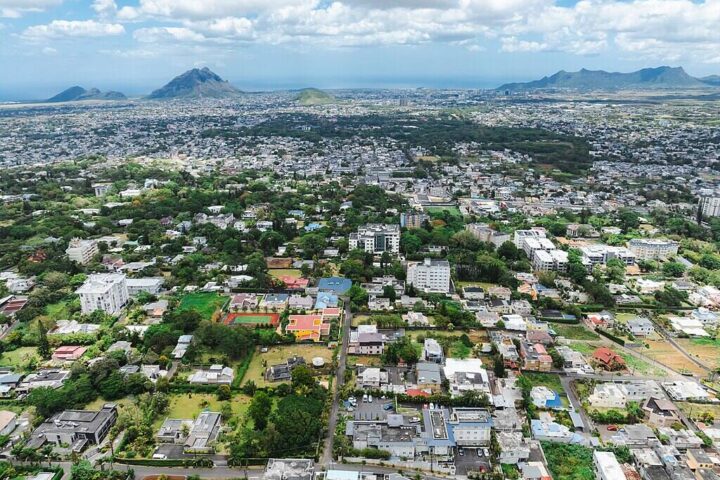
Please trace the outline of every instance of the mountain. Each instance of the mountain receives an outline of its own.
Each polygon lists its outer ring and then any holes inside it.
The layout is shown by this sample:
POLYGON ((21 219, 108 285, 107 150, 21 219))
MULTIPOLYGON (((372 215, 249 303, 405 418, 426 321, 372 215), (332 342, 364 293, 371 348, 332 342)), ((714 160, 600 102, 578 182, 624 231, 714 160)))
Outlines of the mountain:
POLYGON ((699 80, 709 85, 716 86, 720 86, 720 75, 711 75, 705 77, 699 78, 699 80))
POLYGON ((163 87, 152 92, 147 98, 152 99, 195 98, 225 98, 238 96, 241 92, 206 67, 202 69, 192 69, 178 76, 173 79, 163 87))
POLYGON ((47 100, 47 102, 56 103, 73 101, 92 100, 123 100, 127 98, 125 95, 119 92, 112 91, 102 92, 96 88, 92 88, 87 90, 79 86, 73 86, 61 92, 47 100))
POLYGON ((335 102, 336 98, 331 94, 315 88, 306 88, 308 89, 301 90, 296 100, 299 104, 307 106, 330 104, 335 102))
POLYGON ((707 88, 709 84, 687 74, 682 67, 674 67, 662 66, 654 68, 647 68, 628 73, 608 72, 600 70, 594 71, 583 69, 577 72, 560 71, 549 77, 544 77, 539 80, 523 83, 511 83, 500 86, 498 90, 506 90, 515 91, 545 89, 603 90, 630 89, 702 88, 707 88))

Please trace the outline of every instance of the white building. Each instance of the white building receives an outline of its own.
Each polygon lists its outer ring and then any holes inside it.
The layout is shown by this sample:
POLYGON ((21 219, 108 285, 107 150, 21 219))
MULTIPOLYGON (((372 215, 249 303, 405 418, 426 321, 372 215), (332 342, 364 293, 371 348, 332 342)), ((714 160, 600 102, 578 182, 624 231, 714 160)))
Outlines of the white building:
POLYGON ((450 291, 450 263, 446 260, 439 260, 426 258, 423 262, 409 263, 407 271, 407 283, 412 285, 418 289, 426 292, 447 293, 450 291))
POLYGON ((98 310, 102 310, 109 314, 114 315, 118 314, 122 308, 129 300, 129 295, 125 275, 121 274, 95 274, 89 276, 85 282, 76 292, 79 295, 81 303, 81 310, 83 314, 88 314, 98 310))
POLYGON ((627 403, 626 395, 621 386, 613 383, 607 383, 596 385, 592 394, 588 397, 588 401, 592 407, 601 408, 625 408, 627 403))
POLYGON ((604 452, 596 450, 593 453, 593 460, 598 480, 625 480, 626 477, 613 452, 604 452))
POLYGON ((164 283, 164 277, 146 277, 144 278, 129 278, 126 280, 128 291, 130 296, 135 296, 142 292, 145 292, 153 295, 159 293, 164 283))
POLYGON ((376 254, 386 252, 399 254, 400 238, 400 229, 399 225, 385 224, 370 224, 359 228, 357 233, 351 233, 349 239, 349 245, 350 249, 354 249, 358 248, 370 253, 376 254))
POLYGON ((476 358, 463 359, 447 358, 443 371, 450 384, 450 392, 452 396, 458 396, 467 391, 478 391, 484 393, 490 398, 491 393, 487 371, 483 366, 481 360, 476 358))
POLYGON ((442 364, 444 357, 443 350, 439 343, 435 339, 431 338, 427 338, 424 340, 423 355, 424 359, 428 361, 442 364))
POLYGON ((516 230, 514 233, 513 242, 517 248, 522 249, 525 240, 529 238, 539 239, 540 238, 546 238, 546 233, 544 229, 531 229, 529 230, 516 230))
POLYGON ((650 260, 659 259, 663 260, 678 254, 678 247, 679 243, 675 241, 664 239, 654 239, 634 238, 628 244, 629 250, 634 253, 638 260, 650 260))
POLYGON ((491 228, 486 224, 481 224, 470 224, 466 225, 465 229, 474 235, 480 241, 493 244, 497 248, 507 241, 511 241, 511 237, 509 234, 496 231, 491 228))
POLYGON ((88 240, 76 238, 73 238, 69 243, 66 253, 71 261, 74 261, 80 264, 85 265, 89 263, 98 252, 97 242, 93 240, 88 240))
POLYGON ((720 217, 720 197, 702 197, 700 203, 702 210, 703 217, 720 217))
POLYGON ((605 265, 610 259, 617 258, 627 265, 634 265, 636 261, 636 257, 634 253, 624 247, 597 244, 580 247, 583 263, 590 265, 600 264, 605 265))
POLYGON ((535 271, 555 271, 566 272, 569 261, 568 258, 568 253, 562 250, 556 249, 550 250, 535 250, 533 258, 533 267, 535 271))

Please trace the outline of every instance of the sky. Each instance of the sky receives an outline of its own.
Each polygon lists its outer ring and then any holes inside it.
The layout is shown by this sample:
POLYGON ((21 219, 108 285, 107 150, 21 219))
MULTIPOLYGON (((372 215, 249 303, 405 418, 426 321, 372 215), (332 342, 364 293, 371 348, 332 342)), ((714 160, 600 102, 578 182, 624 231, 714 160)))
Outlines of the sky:
POLYGON ((659 65, 682 66, 692 75, 720 74, 720 0, 196 0, 0 0, 0 100, 37 99, 48 97, 72 85, 122 91, 129 95, 146 94, 189 68, 207 66, 239 88, 247 91, 298 88, 410 87, 491 88, 508 81, 528 81, 563 70, 572 71, 582 68, 627 71, 659 65))

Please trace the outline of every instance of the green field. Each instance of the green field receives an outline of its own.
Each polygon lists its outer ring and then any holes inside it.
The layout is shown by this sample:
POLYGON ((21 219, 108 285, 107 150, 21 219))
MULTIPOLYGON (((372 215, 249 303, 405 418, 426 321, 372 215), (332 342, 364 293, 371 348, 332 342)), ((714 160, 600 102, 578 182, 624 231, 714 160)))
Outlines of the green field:
POLYGON ((524 372, 523 375, 525 377, 531 382, 533 386, 545 386, 550 389, 556 392, 562 396, 564 394, 564 390, 561 383, 559 375, 555 374, 549 374, 533 372, 524 372))
POLYGON ((0 366, 11 367, 15 369, 19 368, 33 357, 37 360, 39 360, 36 347, 22 347, 14 350, 3 352, 0 358, 0 366))
POLYGON ((238 316, 234 317, 232 323, 235 324, 265 324, 270 323, 270 318, 268 315, 264 315, 258 314, 259 315, 245 316, 238 316))
POLYGON ((267 272, 273 277, 278 278, 286 276, 297 278, 301 277, 303 275, 299 269, 272 269, 267 272))
POLYGON ((567 339, 578 340, 598 340, 600 336, 581 325, 573 325, 554 323, 551 326, 558 336, 561 336, 567 339))
POLYGON ((203 292, 199 293, 193 293, 185 295, 181 300, 178 309, 179 311, 186 310, 193 310, 197 312, 205 319, 211 320, 216 311, 225 305, 228 300, 228 297, 209 292, 203 292))
POLYGON ((443 211, 447 211, 453 216, 462 216, 462 215, 458 207, 454 206, 439 206, 435 207, 425 207, 424 210, 429 214, 442 214, 443 211))
MULTIPOLYGON (((194 419, 201 411, 207 410, 219 413, 224 402, 217 399, 217 395, 213 394, 188 393, 186 394, 172 394, 170 397, 170 404, 167 412, 154 422, 154 429, 157 430, 166 418, 183 419, 194 419)), ((244 416, 248 409, 251 398, 243 394, 234 394, 230 402, 233 414, 237 416, 244 416)))
POLYGON ((289 358, 295 355, 303 357, 307 364, 311 364, 313 357, 322 357, 328 366, 332 362, 333 350, 322 345, 302 344, 293 344, 291 345, 279 345, 270 347, 267 352, 256 352, 243 379, 243 385, 252 380, 257 386, 261 387, 277 385, 283 382, 266 382, 264 376, 265 371, 269 366, 283 363, 289 358))
POLYGON ((578 445, 571 445, 549 442, 541 442, 543 450, 547 459, 548 466, 555 480, 595 480, 595 475, 593 466, 592 449, 578 445))

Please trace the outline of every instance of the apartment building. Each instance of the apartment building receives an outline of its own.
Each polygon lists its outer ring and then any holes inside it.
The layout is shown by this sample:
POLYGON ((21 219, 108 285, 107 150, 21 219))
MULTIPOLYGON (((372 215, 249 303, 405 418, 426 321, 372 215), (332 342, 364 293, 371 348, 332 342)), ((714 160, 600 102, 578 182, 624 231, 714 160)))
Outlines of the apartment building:
POLYGON ((407 275, 407 283, 412 285, 416 288, 426 292, 447 293, 450 291, 450 263, 446 260, 440 260, 427 258, 422 262, 408 264, 407 275))
POLYGON ((535 271, 556 271, 563 272, 567 271, 568 263, 569 265, 568 255, 566 251, 555 249, 549 250, 538 250, 534 252, 533 261, 533 267, 535 271))
POLYGON ((125 275, 121 274, 95 274, 89 276, 85 282, 76 292, 80 297, 82 314, 88 314, 100 310, 112 315, 118 314, 129 299, 129 294, 125 275))
POLYGON ((595 450, 593 453, 593 461, 597 475, 598 480, 624 480, 626 477, 613 452, 603 452, 595 450))
POLYGON ((491 228, 486 224, 468 224, 465 229, 474 235, 477 239, 483 242, 491 243, 497 247, 498 247, 507 241, 511 241, 511 237, 509 234, 496 231, 491 228))
POLYGON ((703 217, 720 217, 720 197, 702 197, 700 200, 700 208, 702 209, 702 213, 703 217))
POLYGON ((399 254, 400 238, 400 229, 399 225, 378 224, 369 224, 359 228, 356 233, 351 233, 349 237, 349 245, 350 249, 354 249, 358 248, 370 253, 376 254, 380 254, 384 252, 399 254))
POLYGON ((424 222, 430 221, 430 217, 426 213, 413 211, 412 212, 404 213, 400 213, 400 226, 404 228, 413 229, 417 229, 422 228, 424 222))
POLYGON ((92 240, 74 238, 70 240, 66 253, 71 261, 84 265, 88 264, 98 252, 98 246, 96 241, 92 240))
POLYGON ((676 255, 678 251, 679 242, 666 239, 651 239, 638 238, 630 240, 628 244, 629 250, 634 253, 637 259, 644 260, 663 260, 676 255))
POLYGON ((603 245, 590 245, 581 247, 582 257, 583 264, 592 265, 600 264, 605 265, 610 259, 617 258, 627 265, 634 265, 636 261, 636 255, 631 251, 624 247, 603 245))

